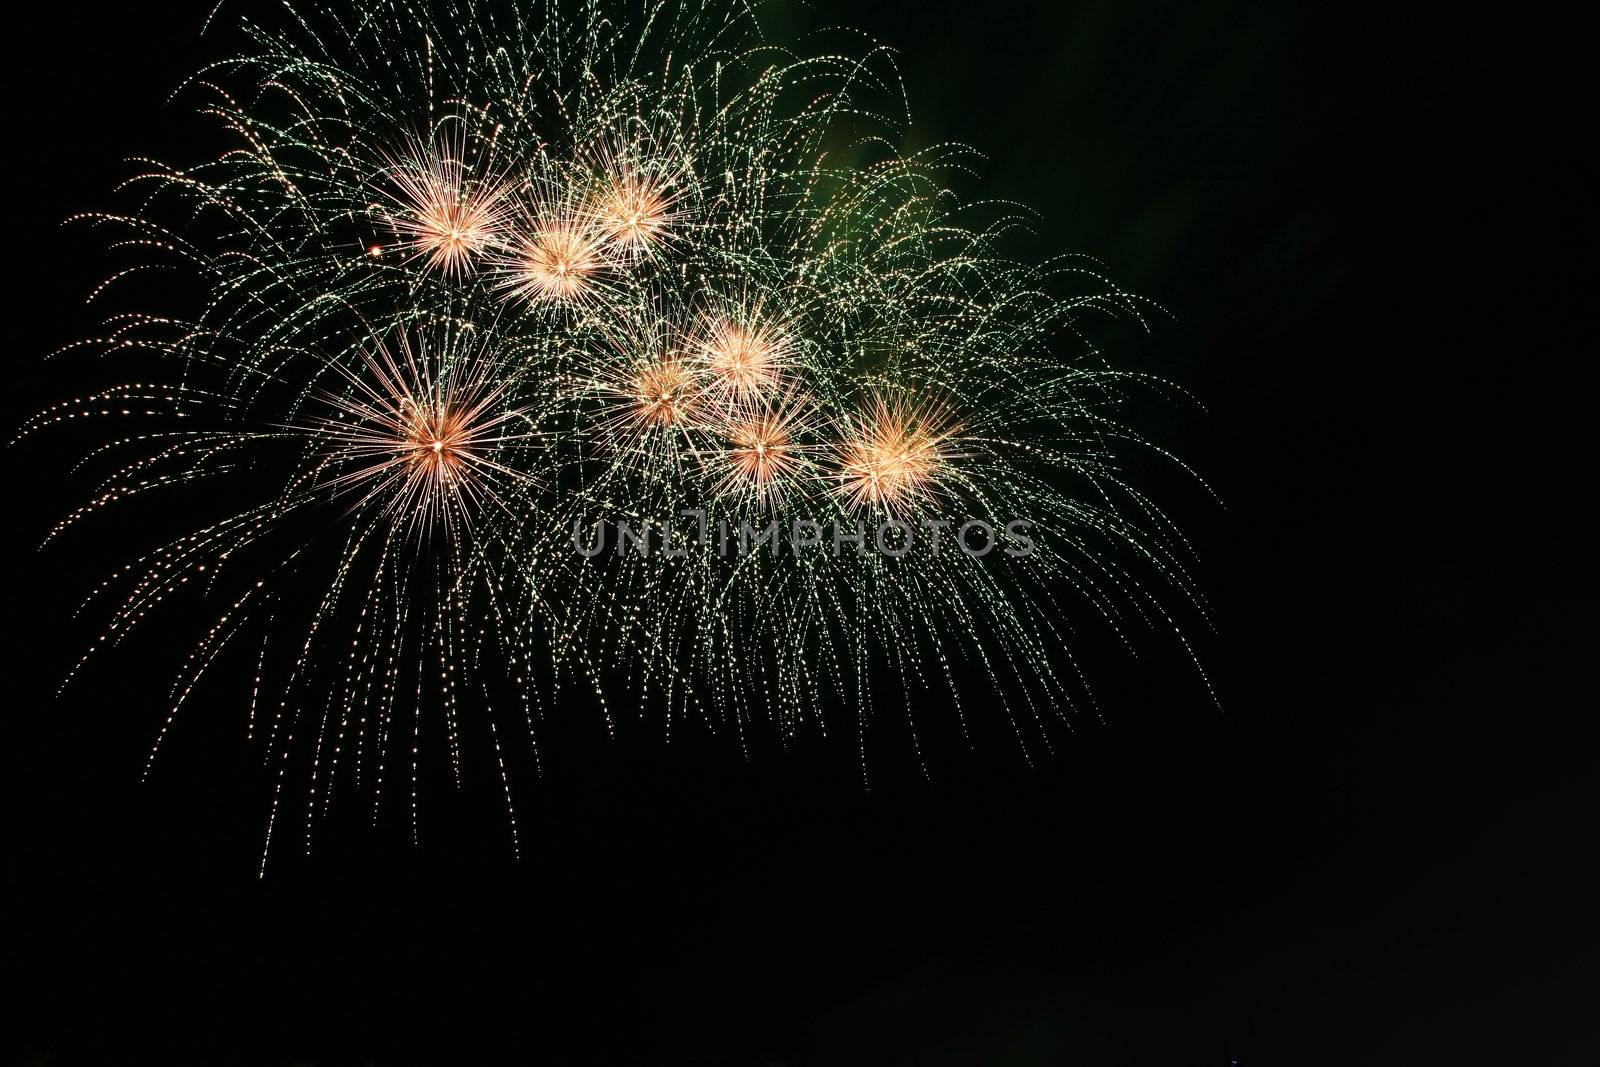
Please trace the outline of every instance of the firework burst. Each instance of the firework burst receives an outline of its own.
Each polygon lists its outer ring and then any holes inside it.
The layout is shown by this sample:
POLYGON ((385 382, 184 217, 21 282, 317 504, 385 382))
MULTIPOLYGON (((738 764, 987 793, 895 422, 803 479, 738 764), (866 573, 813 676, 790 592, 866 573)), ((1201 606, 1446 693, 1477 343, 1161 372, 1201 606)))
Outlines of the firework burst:
POLYGON ((1083 342, 1090 312, 1143 322, 1148 306, 1082 259, 1020 264, 999 251, 1018 219, 960 216, 942 177, 966 159, 956 148, 895 157, 901 127, 872 115, 871 98, 901 99, 884 54, 777 61, 745 7, 720 0, 644 0, 637 9, 604 3, 369 0, 358 20, 307 7, 274 26, 248 26, 249 50, 197 81, 234 146, 212 160, 137 174, 135 211, 84 217, 121 234, 117 243, 189 278, 203 309, 191 319, 137 309, 115 315, 87 351, 151 353, 173 366, 174 382, 107 390, 40 413, 27 435, 79 416, 184 420, 115 438, 90 458, 114 464, 63 527, 129 499, 232 480, 253 502, 169 541, 93 594, 112 605, 103 652, 189 587, 222 600, 177 674, 167 724, 212 663, 259 634, 247 715, 274 777, 268 844, 290 802, 291 766, 305 772, 305 843, 336 792, 367 792, 376 819, 400 779, 413 832, 426 759, 462 774, 466 715, 486 725, 516 839, 509 737, 534 739, 560 685, 578 681, 610 726, 619 690, 669 728, 686 718, 748 741, 763 720, 791 739, 842 707, 866 730, 878 705, 898 705, 917 736, 916 707, 945 706, 965 725, 962 690, 973 678, 1029 755, 1086 695, 1066 636, 1070 619, 1096 618, 1123 636, 1136 623, 1176 630, 1170 599, 1201 608, 1181 532, 1122 471, 1121 455, 1147 446, 1115 414, 1147 379, 1112 371, 1083 342), (672 551, 630 554, 580 546, 573 531, 609 528, 672 551), (988 531, 976 552, 948 547, 975 525, 988 531), (884 542, 879 519, 896 520, 905 541, 884 542), (688 512, 697 531, 671 529, 688 512))
POLYGON ((533 219, 514 241, 512 255, 499 261, 499 287, 509 295, 530 304, 570 305, 593 299, 610 265, 606 255, 604 239, 590 226, 575 215, 554 215, 533 219))
POLYGON ((463 136, 454 146, 418 140, 411 144, 408 151, 385 166, 385 176, 392 187, 385 215, 411 257, 451 278, 463 277, 474 262, 504 244, 512 190, 505 180, 472 175, 463 136))
POLYGON ((712 458, 719 475, 716 486, 718 493, 749 501, 761 509, 780 504, 787 493, 808 491, 814 475, 807 442, 815 439, 815 428, 809 424, 815 410, 809 401, 791 392, 771 402, 739 404, 723 411, 718 430, 720 445, 712 458))
POLYGON ((365 374, 340 370, 350 388, 326 397, 335 414, 314 422, 307 432, 338 474, 325 484, 334 491, 358 493, 350 507, 400 517, 411 534, 424 537, 430 530, 471 524, 474 516, 490 508, 509 511, 498 485, 525 481, 531 474, 499 462, 493 457, 534 437, 528 428, 531 409, 506 403, 513 382, 496 374, 492 360, 480 354, 456 364, 442 366, 435 353, 417 352, 408 335, 400 335, 398 357, 381 344, 363 355, 365 374))
POLYGON ((675 198, 662 179, 620 168, 606 176, 590 200, 588 214, 594 228, 614 251, 621 255, 636 258, 659 250, 672 235, 672 228, 679 219, 673 205, 675 198))
POLYGON ((729 402, 748 402, 770 394, 781 385, 784 373, 792 361, 791 347, 787 336, 775 326, 761 321, 757 316, 739 317, 713 315, 708 317, 693 345, 698 360, 719 393, 729 402))
POLYGON ((632 373, 627 383, 625 397, 627 419, 633 428, 642 430, 654 428, 667 429, 687 426, 696 414, 699 398, 699 384, 691 368, 683 360, 668 358, 641 366, 632 373))
POLYGON ((939 494, 948 490, 948 479, 960 428, 946 406, 937 402, 870 393, 860 414, 846 420, 841 442, 836 446, 839 492, 852 510, 870 506, 892 513, 904 513, 917 504, 934 505, 939 494))

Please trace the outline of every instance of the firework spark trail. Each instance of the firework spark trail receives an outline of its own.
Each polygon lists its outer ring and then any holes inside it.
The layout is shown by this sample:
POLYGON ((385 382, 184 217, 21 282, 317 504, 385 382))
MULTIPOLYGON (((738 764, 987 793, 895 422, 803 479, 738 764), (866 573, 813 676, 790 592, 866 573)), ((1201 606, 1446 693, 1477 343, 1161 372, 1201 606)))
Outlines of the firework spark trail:
POLYGON ((1051 724, 1094 702, 1072 650, 1078 619, 1094 618, 1131 645, 1139 628, 1177 629, 1171 601, 1202 610, 1182 532, 1125 473, 1125 456, 1142 450, 1183 465, 1117 422, 1119 407, 1164 383, 1108 369, 1087 339, 1097 316, 1144 321, 1152 308, 1080 256, 1027 265, 1001 253, 1027 216, 1004 206, 961 208, 942 177, 971 159, 958 145, 897 155, 899 124, 871 102, 904 103, 887 55, 792 57, 768 45, 745 6, 713 0, 501 4, 367 2, 358 18, 309 7, 277 23, 246 24, 246 52, 201 72, 191 86, 234 147, 192 167, 149 163, 123 187, 135 208, 81 219, 109 231, 123 265, 90 298, 106 302, 152 268, 177 268, 204 302, 195 316, 118 312, 82 351, 149 356, 175 368, 175 381, 114 388, 40 412, 21 436, 90 420, 155 420, 93 448, 85 466, 115 465, 52 536, 111 506, 224 484, 244 488, 249 502, 155 548, 91 596, 122 595, 95 650, 111 647, 168 603, 217 598, 224 604, 180 668, 157 744, 212 665, 241 646, 252 658, 249 724, 274 778, 266 844, 274 842, 291 764, 306 773, 304 845, 343 789, 371 788, 374 821, 398 775, 414 837, 424 769, 436 741, 456 781, 473 761, 469 736, 486 736, 517 848, 510 740, 535 738, 563 683, 591 692, 610 730, 619 690, 660 711, 663 731, 686 719, 732 731, 748 751, 754 725, 769 720, 785 740, 825 726, 829 707, 856 720, 865 775, 866 729, 878 713, 902 715, 923 766, 922 695, 941 692, 970 738, 962 676, 984 677, 1026 756, 1051 744, 1051 724), (919 531, 896 550, 865 533, 844 550, 799 552, 780 534, 741 551, 750 523, 829 531, 889 528, 919 531), (656 553, 579 552, 573 532, 620 533, 623 522, 656 553), (975 520, 992 532, 982 553, 950 548, 975 520), (1009 531, 1014 519, 1034 523, 1023 553, 1009 531))

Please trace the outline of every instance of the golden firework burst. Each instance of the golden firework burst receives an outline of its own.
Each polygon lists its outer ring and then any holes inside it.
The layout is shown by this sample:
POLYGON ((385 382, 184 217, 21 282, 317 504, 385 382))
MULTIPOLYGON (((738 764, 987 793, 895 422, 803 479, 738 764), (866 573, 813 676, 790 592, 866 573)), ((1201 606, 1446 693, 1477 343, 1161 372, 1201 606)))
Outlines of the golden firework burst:
POLYGON ((613 250, 631 257, 638 257, 659 246, 669 236, 670 228, 677 218, 674 206, 675 196, 662 178, 645 175, 624 168, 609 175, 591 198, 588 211, 598 232, 613 250))
POLYGON ((418 141, 386 168, 392 182, 389 222, 413 257, 451 277, 464 274, 474 259, 501 246, 510 203, 510 184, 500 179, 474 177, 465 157, 464 145, 446 146, 418 141))
POLYGON ((403 420, 407 425, 404 445, 409 448, 408 463, 421 477, 442 485, 450 484, 473 457, 474 429, 464 412, 457 407, 439 403, 427 407, 408 400, 402 403, 403 420))
POLYGON ((852 511, 870 505, 892 512, 903 511, 915 503, 932 501, 941 489, 955 455, 951 450, 952 441, 960 429, 946 408, 939 402, 870 393, 859 416, 847 422, 845 437, 836 447, 838 491, 852 511))
POLYGON ((500 287, 511 295, 530 302, 576 303, 593 295, 597 284, 610 265, 604 254, 603 239, 577 217, 553 217, 536 224, 516 242, 514 255, 498 264, 501 276, 500 287))
POLYGON ((695 345, 698 359, 723 397, 733 402, 748 402, 770 394, 781 384, 784 371, 792 363, 791 346, 788 337, 774 326, 756 321, 739 321, 726 317, 714 317, 707 323, 695 345))
POLYGON ((668 358, 644 366, 635 371, 629 384, 632 420, 642 429, 655 427, 668 428, 685 425, 696 409, 699 399, 699 389, 692 369, 680 359, 668 358))
POLYGON ((812 408, 804 401, 790 394, 775 404, 733 409, 727 412, 723 428, 725 446, 721 454, 721 476, 717 485, 720 491, 737 495, 749 495, 762 504, 777 500, 797 484, 809 465, 804 444, 805 418, 812 408))
POLYGON ((356 506, 376 505, 389 514, 402 517, 414 533, 424 533, 438 524, 448 529, 458 522, 471 526, 474 511, 499 502, 499 487, 527 476, 493 458, 503 447, 532 439, 527 409, 506 404, 507 380, 499 377, 486 356, 449 364, 429 352, 418 353, 402 334, 398 357, 382 344, 363 356, 367 374, 344 373, 350 388, 328 399, 335 413, 313 427, 332 467, 340 471, 328 484, 335 491, 358 489, 363 493, 356 506))

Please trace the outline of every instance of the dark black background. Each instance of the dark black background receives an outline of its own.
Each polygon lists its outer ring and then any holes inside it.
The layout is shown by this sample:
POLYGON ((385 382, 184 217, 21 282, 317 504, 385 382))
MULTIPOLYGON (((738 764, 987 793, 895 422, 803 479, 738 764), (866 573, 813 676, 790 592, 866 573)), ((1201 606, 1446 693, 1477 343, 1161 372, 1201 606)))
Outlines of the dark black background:
MULTIPOLYGON (((1015 1063, 1257 1065, 1600 1062, 1600 874, 1587 523, 1594 480, 1580 441, 1594 335, 1575 306, 1587 286, 1590 115, 1580 108, 1579 32, 1525 5, 1284 9, 1272 4, 898 2, 792 13, 785 33, 842 18, 897 47, 917 118, 912 143, 959 139, 987 152, 982 191, 1040 207, 1038 251, 1086 250, 1175 315, 1113 354, 1194 389, 1210 414, 1155 409, 1138 417, 1214 482, 1225 504, 1174 487, 1173 509, 1196 538, 1218 633, 1199 642, 1223 709, 1159 641, 1137 664, 1095 650, 1104 706, 1032 769, 1004 745, 937 753, 931 785, 908 768, 893 727, 874 739, 875 787, 863 789, 850 734, 742 759, 731 740, 685 731, 669 749, 643 724, 606 744, 591 724, 558 729, 543 782, 521 786, 525 856, 513 863, 487 787, 428 796, 420 851, 396 832, 338 833, 311 859, 287 858, 256 880, 267 783, 242 736, 238 693, 220 684, 189 710, 152 782, 137 779, 187 632, 182 617, 57 701, 49 693, 96 626, 68 615, 86 585, 129 557, 116 519, 41 556, 32 546, 89 488, 46 443, 8 450, 6 519, 12 575, 3 708, 7 790, 6 1054, 34 1063, 1015 1063)), ((106 267, 96 236, 57 225, 69 212, 106 205, 127 155, 182 151, 195 120, 165 94, 226 40, 199 36, 204 3, 31 6, 7 14, 5 402, 10 423, 77 390, 75 365, 41 358, 95 325, 80 299, 106 267)))

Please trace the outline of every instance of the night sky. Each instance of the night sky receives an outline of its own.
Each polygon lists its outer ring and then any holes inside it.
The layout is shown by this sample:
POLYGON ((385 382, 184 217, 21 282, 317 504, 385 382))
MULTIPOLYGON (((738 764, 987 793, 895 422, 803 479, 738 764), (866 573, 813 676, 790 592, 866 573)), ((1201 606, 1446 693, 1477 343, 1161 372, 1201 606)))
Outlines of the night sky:
MULTIPOLYGON (((425 797, 421 850, 396 826, 333 825, 309 861, 285 848, 263 881, 255 876, 270 784, 241 726, 250 664, 237 664, 186 712, 151 782, 138 780, 196 616, 173 613, 58 701, 53 690, 98 627, 70 609, 97 580, 132 557, 141 532, 104 516, 63 545, 36 552, 42 534, 93 486, 66 473, 77 454, 34 441, 7 451, 10 582, 4 695, 6 972, 20 987, 7 998, 0 1059, 31 1064, 1046 1064, 1280 1067, 1327 1064, 1600 1064, 1600 781, 1592 679, 1592 490, 1579 379, 1594 361, 1593 326, 1576 306, 1588 287, 1593 111, 1580 108, 1580 35, 1525 8, 1392 5, 1300 12, 1269 4, 830 2, 774 20, 784 36, 843 20, 896 49, 916 119, 907 146, 961 140, 986 153, 975 193, 1027 202, 1042 214, 1024 255, 1084 251, 1171 312, 1148 337, 1114 326, 1101 337, 1113 361, 1178 381, 1207 409, 1152 404, 1129 413, 1138 428, 1191 461, 1222 500, 1152 469, 1145 472, 1195 542, 1216 628, 1195 641, 1222 706, 1171 641, 1141 639, 1138 659, 1092 628, 1081 637, 1101 702, 1031 768, 997 730, 973 750, 935 736, 927 782, 892 722, 871 735, 872 789, 863 788, 850 728, 785 749, 759 735, 747 761, 734 738, 627 721, 615 741, 578 705, 546 730, 544 780, 521 789, 523 859, 511 860, 493 772, 425 797)), ((6 426, 79 390, 72 362, 42 358, 98 325, 81 298, 106 272, 99 237, 58 223, 72 212, 108 206, 130 155, 182 158, 210 147, 186 101, 166 102, 184 74, 227 51, 227 33, 199 34, 207 3, 31 6, 8 14, 6 426)))

